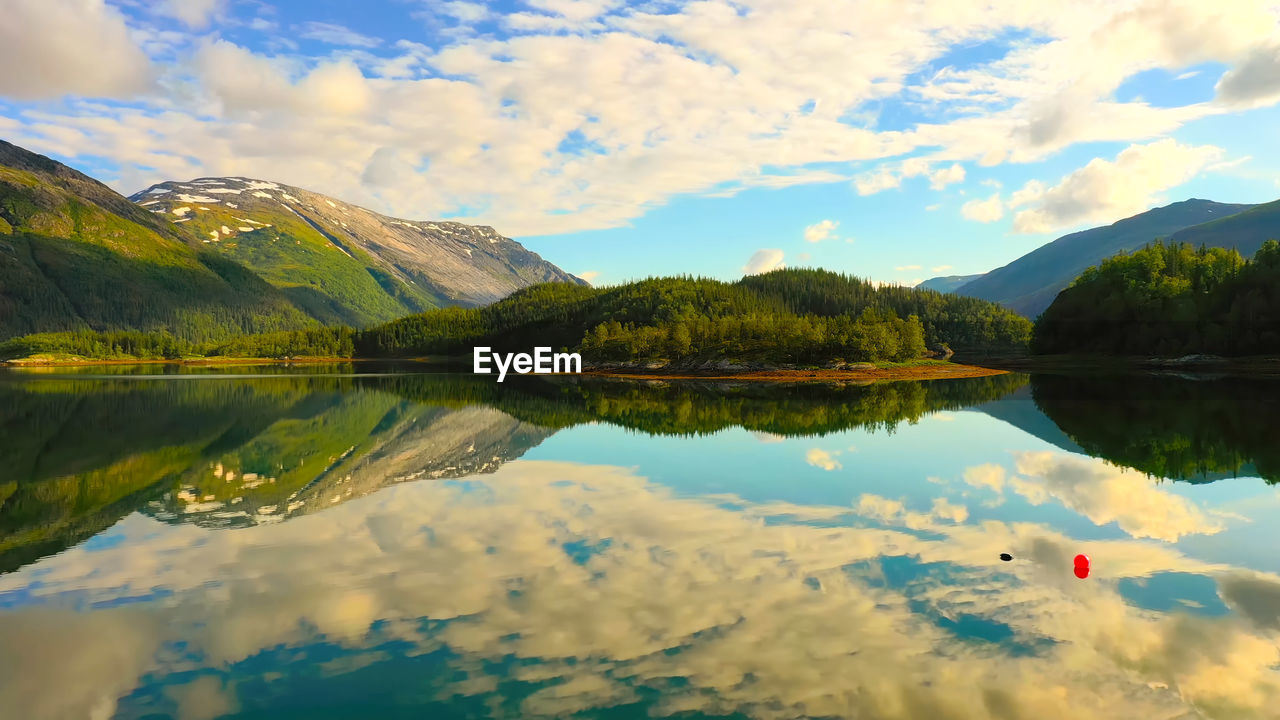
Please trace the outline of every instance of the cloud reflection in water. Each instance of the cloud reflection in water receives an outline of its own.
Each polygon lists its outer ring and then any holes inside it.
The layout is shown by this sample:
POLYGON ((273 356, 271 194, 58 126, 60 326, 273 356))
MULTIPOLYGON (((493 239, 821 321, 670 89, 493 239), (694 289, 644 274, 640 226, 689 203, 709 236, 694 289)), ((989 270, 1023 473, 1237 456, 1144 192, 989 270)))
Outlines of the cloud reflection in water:
POLYGON ((0 703, 26 717, 132 717, 148 703, 177 705, 183 717, 209 717, 249 703, 267 706, 300 692, 300 677, 318 673, 340 689, 345 676, 443 653, 445 667, 424 665, 382 699, 394 706, 469 694, 497 714, 559 715, 644 701, 654 714, 742 712, 753 717, 1016 718, 1266 716, 1279 697, 1277 623, 1268 603, 1280 589, 1277 578, 1191 560, 1165 545, 1129 540, 1079 543, 1037 523, 970 522, 963 506, 944 504, 921 510, 869 495, 847 508, 684 498, 623 468, 518 460, 479 480, 406 484, 285 524, 219 532, 132 516, 116 529, 125 540, 96 549, 77 548, 0 579, 0 595, 12 609, 0 615, 0 646, 32 650, 2 656, 0 703), (1115 581, 1165 572, 1195 573, 1220 578, 1238 615, 1214 618, 1143 611, 1122 599, 1115 581), (1082 583, 1070 575, 1070 558, 1078 549, 1098 558, 1095 579, 1082 583), (268 683, 254 660, 268 655, 281 666, 268 683), (1004 565, 997 556, 1008 549, 1020 561, 1004 565), (502 706, 498 695, 519 698, 518 707, 502 706), (497 689, 517 681, 521 692, 497 689), (247 701, 239 686, 256 689, 247 701))

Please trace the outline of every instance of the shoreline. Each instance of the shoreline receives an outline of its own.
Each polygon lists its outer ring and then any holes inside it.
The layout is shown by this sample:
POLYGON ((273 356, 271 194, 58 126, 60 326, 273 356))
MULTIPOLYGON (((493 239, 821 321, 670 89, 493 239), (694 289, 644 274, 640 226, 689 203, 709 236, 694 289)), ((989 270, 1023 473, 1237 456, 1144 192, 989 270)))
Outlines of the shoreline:
POLYGON ((41 359, 31 360, 23 359, 0 361, 0 368, 32 368, 139 365, 168 365, 191 366, 229 365, 285 365, 326 364, 358 362, 367 362, 371 360, 362 358, 312 357, 288 359, 262 358, 230 358, 215 357, 211 358, 169 359, 41 359))
POLYGON ((1127 373, 1170 373, 1196 375, 1240 375, 1263 376, 1280 375, 1280 358, 1272 356, 1229 357, 1194 355, 1172 358, 1143 356, 1059 355, 964 358, 962 362, 1017 372, 1047 372, 1070 373, 1084 372, 1127 373))
POLYGON ((934 364, 910 365, 898 367, 872 367, 840 370, 836 369, 801 370, 797 369, 766 369, 729 372, 718 370, 700 372, 657 369, 650 371, 634 369, 585 369, 580 375, 585 376, 657 381, 674 380, 778 382, 850 382, 955 379, 984 377, 1008 374, 1008 370, 947 362, 934 364))
MULTIPOLYGON (((965 357, 945 361, 925 359, 909 363, 877 365, 864 362, 844 369, 828 368, 804 369, 750 365, 734 367, 678 367, 641 364, 602 364, 584 367, 581 373, 558 373, 554 374, 646 380, 690 380, 810 382, 898 380, 922 380, 983 377, 1015 372, 1081 373, 1166 373, 1209 376, 1216 375, 1280 376, 1280 358, 1265 356, 1231 358, 1203 356, 1176 358, 1071 355, 1029 356, 965 357)), ((469 372, 468 358, 447 356, 419 356, 394 358, 297 357, 293 358, 248 358, 214 357, 170 359, 101 359, 40 357, 0 361, 0 369, 40 369, 66 367, 153 365, 201 367, 265 366, 272 365, 291 366, 380 363, 421 365, 464 374, 469 372)))
MULTIPOLYGON (((783 383, 806 382, 860 382, 975 378, 1007 374, 1010 370, 944 361, 933 361, 914 364, 857 367, 846 369, 818 369, 762 368, 688 370, 668 368, 587 367, 580 373, 558 373, 554 376, 576 376, 658 381, 675 380, 778 382, 783 383)), ((0 362, 0 368, 21 370, 72 367, 159 365, 206 367, 214 366, 315 365, 346 363, 406 363, 437 367, 456 365, 448 359, 435 357, 399 358, 353 358, 305 357, 286 359, 264 358, 214 358, 177 359, 120 359, 46 358, 0 362)))

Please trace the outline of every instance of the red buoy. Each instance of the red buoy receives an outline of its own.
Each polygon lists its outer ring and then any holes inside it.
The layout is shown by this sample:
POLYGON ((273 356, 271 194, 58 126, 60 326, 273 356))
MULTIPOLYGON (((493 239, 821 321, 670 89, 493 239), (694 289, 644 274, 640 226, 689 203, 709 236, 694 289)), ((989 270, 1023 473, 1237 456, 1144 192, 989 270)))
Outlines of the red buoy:
POLYGON ((1077 554, 1074 559, 1074 574, 1079 578, 1083 579, 1089 577, 1090 567, 1090 560, 1088 556, 1083 554, 1077 554))

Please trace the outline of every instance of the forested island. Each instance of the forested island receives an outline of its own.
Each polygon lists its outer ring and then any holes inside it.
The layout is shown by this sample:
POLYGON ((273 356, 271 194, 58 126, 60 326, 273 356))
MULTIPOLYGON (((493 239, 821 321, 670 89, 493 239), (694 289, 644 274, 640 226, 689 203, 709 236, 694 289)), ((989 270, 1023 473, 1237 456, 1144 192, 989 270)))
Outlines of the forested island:
POLYGON ((589 362, 642 361, 671 364, 722 361, 751 362, 774 366, 839 366, 850 363, 902 362, 961 349, 976 351, 1016 350, 1030 339, 1031 322, 989 301, 902 287, 878 287, 867 281, 823 270, 781 270, 732 282, 690 277, 655 278, 613 287, 595 288, 565 283, 545 283, 517 291, 503 300, 485 307, 435 309, 371 328, 330 327, 231 337, 214 341, 200 341, 169 333, 74 331, 23 336, 0 344, 0 358, 64 359, 299 358, 400 358, 468 355, 476 345, 503 351, 525 351, 537 345, 581 352, 589 362))

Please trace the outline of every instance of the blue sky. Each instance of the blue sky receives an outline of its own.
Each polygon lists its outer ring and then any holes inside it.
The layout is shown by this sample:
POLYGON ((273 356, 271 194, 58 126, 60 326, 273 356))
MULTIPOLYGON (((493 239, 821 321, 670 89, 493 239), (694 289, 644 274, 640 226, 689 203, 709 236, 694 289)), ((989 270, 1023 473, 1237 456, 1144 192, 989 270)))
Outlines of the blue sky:
POLYGON ((626 3, 619 0, 391 1, 129 0, 12 0, 0 23, 0 65, 21 70, 0 76, 0 137, 67 162, 129 194, 161 180, 233 174, 291 183, 410 219, 453 218, 490 225, 597 284, 661 274, 691 273, 728 279, 777 266, 817 266, 908 285, 935 275, 986 272, 1062 234, 1190 197, 1259 203, 1280 197, 1280 25, 1269 0, 1088 2, 1070 5, 952 0, 901 2, 760 0, 626 3))

